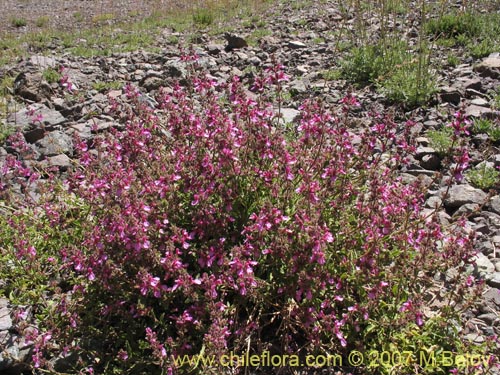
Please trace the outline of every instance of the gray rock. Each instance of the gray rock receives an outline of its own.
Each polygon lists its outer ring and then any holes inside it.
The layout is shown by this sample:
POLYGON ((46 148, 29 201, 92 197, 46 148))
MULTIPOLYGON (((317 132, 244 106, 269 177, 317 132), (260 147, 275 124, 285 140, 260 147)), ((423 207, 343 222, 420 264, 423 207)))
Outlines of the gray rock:
POLYGON ((476 203, 468 203, 463 205, 452 215, 455 217, 459 217, 465 215, 470 219, 476 216, 479 216, 480 210, 480 205, 476 203))
POLYGON ((478 72, 481 76, 486 77, 496 78, 500 77, 500 57, 488 57, 474 67, 474 71, 478 72))
POLYGON ((0 298, 0 331, 4 331, 10 329, 12 325, 12 320, 10 314, 10 309, 8 308, 9 304, 8 300, 4 298, 0 298))
POLYGON ((429 154, 424 156, 423 156, 421 161, 420 162, 420 166, 425 169, 434 171, 438 169, 440 169, 439 168, 441 164, 440 158, 435 154, 429 154))
POLYGON ((57 64, 57 62, 55 58, 47 56, 37 55, 32 55, 34 56, 30 56, 29 61, 32 65, 37 67, 42 70, 49 68, 55 68, 57 64))
POLYGON ((470 333, 466 335, 465 334, 465 339, 471 342, 473 342, 477 344, 483 343, 485 340, 485 338, 481 335, 477 333, 470 333))
POLYGON ((486 276, 495 272, 495 267, 493 263, 488 259, 488 257, 481 253, 478 253, 474 258, 475 268, 474 270, 475 274, 483 278, 486 276))
POLYGON ((177 78, 186 78, 187 74, 187 68, 186 63, 178 59, 174 60, 170 60, 165 64, 164 69, 168 77, 177 78))
POLYGON ((444 87, 439 94, 439 98, 440 98, 442 102, 454 104, 452 105, 459 105, 462 97, 459 91, 453 88, 449 87, 444 87))
POLYGON ((492 303, 500 307, 500 290, 496 288, 492 288, 488 290, 483 294, 482 298, 485 302, 492 303))
POLYGON ((285 123, 293 123, 300 114, 300 111, 297 110, 292 108, 281 108, 281 114, 282 118, 285 123))
POLYGON ((307 48, 307 45, 302 42, 298 41, 291 41, 288 43, 288 47, 292 49, 302 49, 307 48))
POLYGON ((478 98, 471 100, 471 104, 478 106, 484 107, 488 107, 489 106, 489 102, 486 100, 482 98, 478 98))
POLYGON ((61 155, 52 156, 47 158, 47 162, 49 166, 54 166, 58 167, 60 171, 66 171, 71 165, 71 159, 65 154, 59 154, 61 155))
POLYGON ((34 104, 11 115, 7 118, 7 123, 11 125, 21 125, 42 124, 46 127, 53 127, 57 125, 61 124, 67 120, 62 116, 60 112, 53 110, 42 104, 34 104))
POLYGON ((490 109, 485 107, 472 104, 465 109, 465 115, 468 117, 482 117, 480 116, 491 114, 493 111, 490 109))
POLYGON ((463 205, 470 203, 482 204, 485 200, 488 195, 481 190, 475 188, 469 185, 454 185, 449 189, 448 194, 444 199, 444 203, 446 207, 451 208, 458 208, 463 205))
POLYGON ((494 248, 493 243, 492 245, 491 241, 483 241, 477 245, 478 250, 481 251, 482 254, 487 255, 493 254, 495 249, 494 248))
POLYGON ((486 281, 487 285, 488 285, 494 288, 500 288, 500 272, 494 272, 492 273, 487 275, 486 281))
POLYGON ((489 201, 487 205, 487 209, 492 212, 500 215, 500 195, 495 195, 497 196, 493 196, 489 201))
POLYGON ((49 133, 43 138, 35 143, 39 150, 42 156, 48 156, 46 157, 54 156, 62 154, 66 154, 71 156, 73 152, 73 146, 71 137, 64 133, 60 131, 54 131, 49 133))
POLYGON ((49 98, 51 94, 49 86, 42 85, 43 78, 41 73, 39 72, 32 73, 28 72, 23 72, 18 75, 15 80, 13 85, 15 94, 23 98, 33 102, 39 102, 45 98, 49 98))
POLYGON ((166 83, 164 79, 156 76, 148 76, 142 79, 140 84, 145 90, 149 92, 150 91, 155 90, 161 87, 161 86, 165 86, 166 83))
POLYGON ((218 55, 224 48, 224 46, 219 44, 207 44, 205 47, 206 51, 211 55, 218 55))
POLYGON ((485 313, 487 314, 482 314, 478 316, 478 320, 479 319, 483 320, 486 324, 491 325, 491 326, 500 322, 500 317, 498 314, 494 313, 485 313))

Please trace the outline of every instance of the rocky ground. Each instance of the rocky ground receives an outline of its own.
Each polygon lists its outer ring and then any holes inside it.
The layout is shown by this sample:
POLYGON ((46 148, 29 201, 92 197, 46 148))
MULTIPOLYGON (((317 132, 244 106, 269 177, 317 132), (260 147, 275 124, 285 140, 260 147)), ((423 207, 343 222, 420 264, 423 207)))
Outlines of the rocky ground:
POLYGON ((115 22, 130 22, 139 20, 151 14, 155 11, 161 11, 187 6, 175 0, 144 0, 140 1, 126 0, 71 0, 62 2, 55 0, 3 0, 1 5, 0 20, 0 33, 5 32, 25 33, 39 31, 46 27, 55 28, 62 30, 72 30, 80 28, 91 27, 104 21, 108 23, 115 22), (25 20, 25 26, 21 25, 15 20, 25 20))
MULTIPOLYGON (((215 34, 199 30, 195 39, 195 51, 200 55, 200 62, 216 79, 225 80, 235 74, 249 83, 257 70, 271 65, 274 58, 283 63, 291 78, 284 90, 293 94, 285 98, 283 114, 287 121, 293 121, 298 114, 298 107, 303 99, 310 96, 320 97, 332 107, 348 91, 353 91, 363 105, 359 114, 388 107, 400 122, 411 117, 415 122, 419 145, 411 168, 403 173, 408 180, 417 178, 431 179, 440 169, 441 155, 430 146, 426 132, 449 122, 453 113, 462 107, 470 118, 487 118, 499 121, 500 115, 492 106, 490 93, 500 87, 500 51, 484 59, 476 60, 464 58, 461 64, 453 68, 444 68, 438 72, 439 89, 429 107, 406 112, 395 106, 389 107, 382 96, 370 88, 356 89, 343 80, 329 80, 325 73, 336 67, 340 56, 337 37, 330 32, 346 19, 334 1, 326 1, 319 6, 294 7, 295 2, 283 3, 260 15, 266 26, 266 35, 257 38, 257 42, 248 46, 247 39, 255 37, 256 26, 251 22, 234 22, 232 30, 236 37, 224 38, 223 33, 215 34)), ((44 163, 58 167, 63 174, 70 167, 73 155, 72 136, 77 133, 82 139, 90 139, 97 132, 119 125, 119 120, 105 115, 111 99, 121 101, 125 97, 120 87, 127 81, 139 87, 145 100, 154 105, 154 96, 161 86, 169 87, 186 74, 185 64, 179 60, 179 48, 171 44, 172 36, 185 41, 194 39, 165 28, 160 35, 156 44, 161 52, 136 51, 104 57, 84 58, 71 56, 61 47, 54 48, 48 56, 32 55, 0 69, 0 78, 6 75, 16 76, 13 91, 15 102, 10 102, 6 125, 19 129, 44 163), (62 66, 73 88, 72 94, 59 81, 48 83, 42 73, 48 68, 58 69, 62 66), (43 127, 35 119, 41 119, 43 127)), ((500 334, 500 190, 485 191, 475 188, 465 180, 451 188, 448 195, 444 196, 445 189, 440 181, 431 185, 426 205, 430 209, 443 202, 441 218, 446 224, 462 213, 468 214, 467 228, 477 231, 477 259, 474 273, 485 280, 487 287, 477 307, 471 311, 464 331, 470 340, 482 342, 487 336, 500 334)), ((12 307, 6 299, 0 298, 0 371, 13 370, 13 362, 28 360, 30 349, 14 332, 11 313, 12 307)), ((470 144, 471 164, 485 163, 500 168, 500 151, 497 145, 477 134, 470 144)), ((98 6, 92 1, 70 1, 81 7, 98 6)), ((8 2, 7 9, 21 3, 28 9, 30 2, 8 2)), ((397 26, 412 31, 412 20, 408 19, 408 23, 397 26)), ((6 147, 0 147, 0 161, 9 151, 6 147)), ((117 3, 136 3, 107 1, 116 8, 117 3)), ((349 28, 354 23, 349 21, 343 25, 349 28)), ((51 1, 37 2, 43 7, 51 1)), ((0 18, 0 24, 5 25, 5 19, 0 18)))

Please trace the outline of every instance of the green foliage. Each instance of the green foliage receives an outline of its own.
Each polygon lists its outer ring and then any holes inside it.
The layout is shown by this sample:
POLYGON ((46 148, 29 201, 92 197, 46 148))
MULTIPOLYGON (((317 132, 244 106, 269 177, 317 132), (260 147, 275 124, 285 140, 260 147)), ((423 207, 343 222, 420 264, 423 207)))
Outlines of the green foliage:
POLYGON ((490 39, 485 39, 478 42, 474 42, 467 45, 469 52, 470 56, 477 59, 485 57, 492 53, 496 51, 496 49, 498 46, 495 42, 490 39))
POLYGON ((435 77, 429 71, 426 66, 419 65, 418 62, 410 62, 399 67, 390 74, 387 79, 379 82, 379 90, 386 95, 388 100, 397 103, 401 103, 407 107, 412 108, 419 106, 424 105, 429 101, 436 90, 435 77))
POLYGON ((446 155, 449 151, 453 145, 453 129, 449 127, 443 127, 438 130, 431 130, 427 132, 427 136, 430 142, 430 146, 442 157, 446 155))
POLYGON ((95 24, 100 24, 109 23, 115 19, 115 15, 112 13, 104 13, 96 15, 92 18, 92 22, 95 24))
POLYGON ((107 82, 99 81, 93 83, 92 86, 93 89, 100 92, 105 92, 111 90, 115 90, 119 89, 123 87, 123 83, 119 81, 115 81, 107 82))
POLYGON ((42 28, 40 27, 44 27, 49 23, 50 19, 48 16, 40 16, 42 17, 38 17, 35 22, 36 26, 42 28))
POLYGON ((474 58, 481 58, 486 56, 493 52, 497 51, 500 46, 500 15, 493 12, 489 13, 477 13, 472 11, 463 13, 451 13, 445 14, 438 18, 429 20, 424 26, 424 30, 427 34, 437 39, 437 44, 445 46, 465 46, 470 56, 474 58))
POLYGON ((7 137, 14 131, 13 127, 7 125, 5 121, 9 114, 10 110, 10 102, 12 97, 13 89, 14 77, 9 75, 5 75, 0 81, 0 145, 2 145, 7 137))
POLYGON ((74 13, 73 12, 73 16, 75 20, 75 21, 79 22, 83 22, 84 21, 84 17, 82 13, 83 12, 78 11, 74 13))
POLYGON ((473 121, 472 131, 476 134, 479 134, 484 133, 482 134, 487 134, 490 132, 494 125, 492 121, 488 119, 479 118, 473 121))
POLYGON ((211 25, 214 21, 215 20, 215 16, 212 10, 208 8, 200 8, 195 11, 192 16, 193 20, 196 25, 203 26, 207 26, 211 25))
POLYGON ((460 59, 455 55, 451 53, 447 55, 447 65, 451 67, 455 67, 459 65, 460 63, 460 59))
POLYGON ((416 61, 405 42, 391 40, 386 44, 368 45, 355 48, 351 50, 348 57, 342 61, 340 71, 343 78, 360 85, 376 84, 379 91, 385 94, 390 101, 400 103, 408 107, 413 107, 425 104, 431 97, 435 91, 435 80, 429 69, 429 62, 423 51, 418 55, 416 61))
POLYGON ((491 120, 487 119, 476 119, 473 124, 472 131, 476 134, 487 134, 490 140, 495 143, 500 141, 500 127, 491 120))
POLYGON ((12 26, 13 26, 17 28, 23 27, 27 25, 27 23, 26 19, 22 18, 14 17, 15 18, 11 18, 10 22, 12 26))
POLYGON ((44 80, 51 84, 59 82, 62 77, 62 76, 58 70, 51 68, 47 68, 42 72, 42 76, 44 80))
POLYGON ((475 16, 469 13, 459 13, 455 14, 445 14, 436 19, 431 19, 423 26, 426 33, 437 38, 454 38, 460 35, 465 35, 469 37, 473 37, 479 35, 481 29, 475 16))
POLYGON ((340 79, 342 76, 342 72, 338 69, 328 69, 330 70, 326 70, 321 73, 324 80, 325 79, 327 81, 334 81, 340 79))
POLYGON ((483 162, 478 166, 470 170, 466 174, 467 178, 474 187, 486 190, 490 189, 494 187, 499 184, 500 180, 500 172, 494 167, 488 165, 487 163, 483 162))

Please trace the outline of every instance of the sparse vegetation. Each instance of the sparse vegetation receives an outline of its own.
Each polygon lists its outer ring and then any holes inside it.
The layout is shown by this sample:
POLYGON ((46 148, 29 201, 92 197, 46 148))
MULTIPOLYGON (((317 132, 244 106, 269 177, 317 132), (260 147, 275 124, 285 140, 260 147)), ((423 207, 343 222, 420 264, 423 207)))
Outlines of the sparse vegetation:
POLYGON ((42 73, 42 75, 43 79, 49 83, 54 83, 59 82, 62 76, 61 75, 59 71, 53 68, 46 68, 42 73))
POLYGON ((106 82, 99 81, 93 83, 92 86, 93 89, 100 92, 105 92, 111 90, 117 90, 123 87, 124 86, 123 82, 116 81, 106 82))
POLYGON ((488 190, 496 186, 500 183, 500 172, 495 167, 483 162, 478 166, 474 168, 469 170, 466 174, 467 178, 473 186, 484 190, 488 190))
POLYGON ((453 144, 453 130, 449 127, 442 127, 438 130, 431 130, 427 132, 427 136, 430 142, 430 146, 442 157, 446 155, 452 146, 453 144))
POLYGON ((18 18, 16 17, 11 19, 11 25, 17 28, 23 27, 27 25, 27 21, 23 18, 18 18))

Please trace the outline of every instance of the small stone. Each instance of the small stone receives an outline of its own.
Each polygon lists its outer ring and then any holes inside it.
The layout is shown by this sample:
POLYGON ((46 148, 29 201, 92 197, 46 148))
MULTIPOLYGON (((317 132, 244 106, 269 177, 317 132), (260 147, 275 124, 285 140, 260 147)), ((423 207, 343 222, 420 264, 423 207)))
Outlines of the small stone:
POLYGON ((478 106, 484 107, 488 107, 489 106, 489 102, 486 100, 482 98, 476 98, 472 100, 471 99, 471 104, 478 106))
POLYGON ((473 203, 482 204, 487 197, 486 193, 469 185, 454 185, 449 189, 448 194, 444 199, 445 206, 452 208, 457 208, 465 204, 469 203, 473 203))
POLYGON ((500 77, 500 57, 488 57, 474 67, 474 70, 484 77, 496 78, 500 77))
POLYGON ((478 118, 485 114, 489 114, 493 112, 491 109, 485 107, 472 104, 465 109, 465 115, 468 117, 476 117, 478 118))
POLYGON ((38 55, 34 55, 29 58, 30 63, 35 66, 42 70, 44 70, 48 68, 55 68, 57 64, 57 62, 54 58, 47 56, 38 55))
POLYGON ((302 42, 298 41, 291 41, 288 43, 288 47, 292 49, 300 49, 307 48, 307 45, 302 42))
POLYGON ((465 334, 465 339, 471 342, 473 342, 477 344, 483 343, 485 340, 485 339, 482 335, 475 333, 471 333, 466 335, 465 334))
POLYGON ((293 123, 300 114, 300 111, 297 110, 292 108, 282 108, 281 111, 281 115, 285 123, 293 123))
POLYGON ((7 299, 3 298, 0 298, 0 331, 2 331, 9 330, 12 326, 12 320, 10 314, 10 310, 8 307, 9 303, 7 299))
POLYGON ((438 169, 439 169, 441 162, 439 157, 435 154, 430 154, 423 156, 421 161, 420 162, 420 166, 425 169, 434 171, 438 169))
POLYGON ((481 253, 479 253, 472 259, 474 260, 475 268, 475 273, 481 277, 484 277, 495 272, 495 267, 493 263, 488 259, 488 257, 481 253))
POLYGON ((500 272, 494 272, 490 274, 489 274, 487 278, 486 279, 486 283, 490 286, 494 288, 500 288, 500 272))
POLYGON ((500 320, 499 316, 495 313, 485 313, 487 314, 482 314, 478 316, 478 319, 482 320, 487 324, 492 326, 500 320))
POLYGON ((497 196, 493 196, 489 201, 487 205, 487 209, 490 211, 500 215, 500 195, 495 195, 497 196))
POLYGON ((442 88, 440 93, 439 96, 442 102, 454 104, 452 105, 459 105, 461 101, 461 96, 460 92, 454 89, 449 87, 444 87, 446 88, 442 88))
POLYGON ((61 155, 52 156, 47 158, 47 161, 50 166, 57 166, 62 171, 66 171, 71 165, 71 159, 65 154, 59 154, 61 155))
POLYGON ((34 144, 39 148, 40 153, 44 156, 53 156, 61 154, 67 154, 72 155, 73 151, 72 139, 66 134, 60 131, 54 131, 49 133, 43 138, 34 144))

